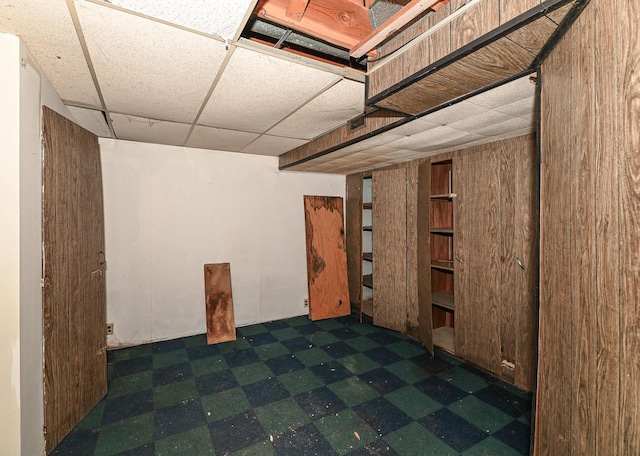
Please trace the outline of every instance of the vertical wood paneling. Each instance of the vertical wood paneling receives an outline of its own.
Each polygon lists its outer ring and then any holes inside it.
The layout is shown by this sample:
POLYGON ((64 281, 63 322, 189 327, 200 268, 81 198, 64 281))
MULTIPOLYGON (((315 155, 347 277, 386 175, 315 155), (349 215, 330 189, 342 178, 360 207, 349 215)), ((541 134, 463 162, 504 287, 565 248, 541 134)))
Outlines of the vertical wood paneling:
POLYGON ((419 165, 418 169, 417 194, 417 263, 418 285, 419 320, 419 339, 433 356, 434 353, 432 327, 431 294, 430 242, 429 224, 430 202, 430 187, 431 161, 427 159, 419 165))
MULTIPOLYGON (((451 22, 451 51, 457 50, 475 39, 499 26, 500 0, 484 0, 462 15, 451 22)), ((466 0, 450 0, 451 11, 455 11, 466 4, 466 0)))
MULTIPOLYGON (((619 180, 618 155, 621 145, 619 131, 618 104, 622 97, 618 79, 618 65, 614 63, 606 65, 596 65, 594 89, 599 111, 604 115, 597 115, 595 128, 596 160, 595 194, 596 240, 601 247, 597 250, 595 267, 597 271, 596 284, 597 341, 596 416, 596 444, 595 451, 596 455, 621 454, 620 424, 620 375, 622 359, 620 349, 620 278, 622 270, 620 264, 620 209, 617 203, 620 197, 618 185, 619 180)), ((590 8, 594 8, 596 41, 593 45, 596 62, 605 62, 611 58, 612 50, 619 49, 619 40, 626 35, 617 32, 618 20, 618 0, 610 2, 594 1, 590 8)), ((589 13, 588 9, 583 14, 589 13)))
POLYGON ((349 293, 352 311, 359 312, 361 307, 362 291, 361 279, 362 275, 362 183, 363 175, 360 173, 346 176, 346 231, 347 263, 349 287, 349 293))
POLYGON ((414 337, 418 337, 418 317, 419 313, 418 302, 418 267, 417 263, 418 255, 418 236, 417 232, 418 228, 418 195, 417 191, 418 181, 418 173, 419 161, 407 162, 406 207, 406 248, 407 252, 406 257, 406 272, 407 276, 406 289, 407 300, 406 303, 406 333, 414 337))
POLYGON ((619 51, 618 100, 620 142, 617 151, 617 161, 620 167, 619 175, 620 207, 620 270, 622 274, 620 298, 622 305, 620 319, 621 349, 621 378, 624 383, 620 388, 621 429, 621 454, 640 454, 640 237, 640 133, 638 129, 640 121, 640 33, 637 26, 640 16, 640 5, 633 1, 628 2, 618 1, 618 31, 621 38, 619 51))
POLYGON ((471 322, 472 308, 470 304, 468 291, 469 285, 467 245, 467 232, 471 218, 470 207, 467 202, 468 194, 468 177, 469 171, 467 150, 454 156, 452 163, 453 189, 457 196, 453 199, 454 211, 453 224, 454 234, 454 268, 455 272, 454 289, 454 301, 456 316, 455 345, 455 353, 461 354, 469 351, 469 334, 462 329, 471 322))
POLYGON ((315 320, 338 317, 350 314, 349 287, 347 275, 347 268, 346 247, 344 233, 343 199, 339 197, 313 196, 305 195, 304 200, 308 288, 309 292, 309 315, 311 320, 315 320))
POLYGON ((43 325, 46 449, 50 452, 64 436, 89 412, 106 393, 106 342, 105 331, 106 317, 104 266, 104 246, 102 188, 99 151, 97 137, 47 108, 43 108, 44 151, 43 182, 43 232, 44 254, 43 325))
MULTIPOLYGON (((451 51, 451 24, 447 23, 438 30, 430 35, 427 40, 429 53, 429 58, 428 65, 448 55, 451 51)), ((428 18, 429 26, 432 27, 450 15, 452 11, 450 2, 428 18)))
POLYGON ((407 280, 406 271, 406 183, 407 175, 405 166, 399 168, 373 172, 373 238, 374 253, 373 276, 375 288, 373 306, 373 320, 376 325, 400 331, 406 330, 406 284, 407 280))

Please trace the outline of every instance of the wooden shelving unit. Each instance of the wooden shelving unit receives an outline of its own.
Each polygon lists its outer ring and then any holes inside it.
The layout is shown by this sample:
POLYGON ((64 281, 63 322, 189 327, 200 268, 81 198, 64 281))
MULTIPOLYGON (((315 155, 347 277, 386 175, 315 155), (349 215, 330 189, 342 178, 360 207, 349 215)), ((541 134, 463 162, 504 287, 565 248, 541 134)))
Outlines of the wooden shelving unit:
POLYGON ((362 185, 362 288, 361 313, 373 318, 373 294, 374 290, 373 275, 373 239, 372 232, 373 228, 372 223, 373 219, 372 212, 373 207, 372 200, 372 177, 369 175, 364 175, 362 185))
POLYGON ((433 344, 451 353, 455 353, 455 311, 454 278, 455 271, 454 258, 453 201, 456 196, 453 185, 452 160, 431 162, 429 217, 429 225, 431 269, 431 305, 433 333, 433 344))

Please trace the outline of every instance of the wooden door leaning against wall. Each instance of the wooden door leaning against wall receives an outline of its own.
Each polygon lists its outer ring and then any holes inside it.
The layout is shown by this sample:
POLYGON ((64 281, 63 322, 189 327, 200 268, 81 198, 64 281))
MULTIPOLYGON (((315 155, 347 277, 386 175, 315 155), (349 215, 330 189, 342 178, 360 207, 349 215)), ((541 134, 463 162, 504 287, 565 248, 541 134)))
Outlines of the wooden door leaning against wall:
POLYGON ((44 375, 44 414, 46 450, 48 454, 99 401, 107 392, 106 359, 106 302, 102 183, 98 141, 96 136, 45 107, 43 113, 44 158, 43 163, 43 216, 44 276, 43 301, 44 375))

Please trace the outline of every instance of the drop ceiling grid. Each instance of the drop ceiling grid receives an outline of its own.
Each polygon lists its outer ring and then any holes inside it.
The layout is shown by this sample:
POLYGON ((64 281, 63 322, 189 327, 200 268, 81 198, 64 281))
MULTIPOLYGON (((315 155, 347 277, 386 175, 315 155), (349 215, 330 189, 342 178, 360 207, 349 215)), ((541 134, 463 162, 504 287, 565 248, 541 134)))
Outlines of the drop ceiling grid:
POLYGON ((109 111, 123 112, 144 117, 160 118, 172 121, 188 123, 192 122, 211 84, 212 80, 226 53, 224 44, 218 41, 127 13, 93 3, 75 0, 77 9, 91 58, 109 111))
POLYGON ((261 155, 277 156, 285 152, 308 142, 309 141, 299 139, 266 135, 262 135, 242 149, 241 152, 246 153, 261 155))
POLYGON ((24 0, 20 1, 0 0, 0 31, 16 35, 21 38, 57 92, 63 100, 97 107, 101 104, 90 74, 65 1, 24 0))
POLYGON ((82 127, 90 131, 100 137, 111 137, 111 133, 107 124, 106 120, 102 111, 71 106, 67 106, 77 123, 82 127))
POLYGON ((268 131, 269 134, 293 137, 310 140, 340 125, 364 112, 365 87, 363 83, 343 79, 336 84, 308 103, 300 109, 268 131))
POLYGON ((173 145, 177 146, 182 145, 191 127, 190 124, 163 121, 129 115, 114 113, 110 114, 116 135, 119 139, 160 144, 173 145))
POLYGON ((259 134, 229 130, 212 127, 198 126, 197 124, 191 133, 185 145, 191 147, 209 149, 215 149, 234 152, 238 152, 253 141, 258 138, 259 134))
POLYGON ((149 16, 208 34, 218 35, 227 40, 233 38, 241 25, 246 12, 253 6, 253 0, 189 0, 188 6, 180 2, 160 2, 156 0, 108 0, 111 4, 149 16))
POLYGON ((199 119, 198 123, 203 125, 235 129, 257 133, 263 133, 304 104, 334 80, 336 76, 331 73, 311 68, 242 48, 237 48, 199 119))

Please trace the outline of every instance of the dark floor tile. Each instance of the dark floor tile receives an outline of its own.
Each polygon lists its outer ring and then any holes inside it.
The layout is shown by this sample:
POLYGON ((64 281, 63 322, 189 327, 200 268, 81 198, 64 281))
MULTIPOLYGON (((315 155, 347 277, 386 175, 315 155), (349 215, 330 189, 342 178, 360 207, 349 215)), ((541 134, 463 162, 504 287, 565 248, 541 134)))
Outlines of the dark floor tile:
POLYGON ((151 442, 130 450, 122 452, 117 454, 117 456, 155 456, 155 446, 153 442, 151 442))
POLYGON ((335 414, 347 408, 343 401, 338 398, 334 393, 325 386, 296 395, 294 398, 299 405, 308 415, 313 421, 329 415, 335 414))
POLYGON ((332 343, 332 344, 321 347, 325 352, 329 354, 332 358, 337 359, 341 358, 358 353, 357 350, 343 342, 332 343))
POLYGON ((270 343, 276 342, 278 340, 269 332, 264 332, 266 333, 261 333, 245 337, 251 346, 258 346, 270 343))
POLYGON ((336 337, 341 340, 351 339, 352 338, 359 337, 360 335, 359 333, 350 328, 346 326, 345 327, 334 329, 329 332, 336 337))
POLYGON ((383 397, 379 397, 354 407, 353 409, 360 417, 364 421, 374 430, 383 436, 392 432, 414 421, 398 408, 383 397))
POLYGON ((269 331, 272 331, 282 329, 289 327, 289 324, 285 321, 287 320, 275 320, 277 321, 272 321, 261 324, 269 331))
POLYGON ((437 357, 432 357, 430 354, 426 353, 412 358, 409 360, 414 363, 418 366, 431 374, 435 374, 451 369, 455 366, 437 357))
POLYGON ((238 382, 235 376, 231 370, 227 369, 219 372, 214 372, 200 376, 195 378, 197 388, 200 396, 204 396, 228 390, 238 386, 238 382))
POLYGON ((220 348, 216 345, 197 345, 193 346, 189 346, 187 349, 187 353, 190 360, 196 360, 211 357, 220 354, 220 348))
POLYGON ((261 360, 257 353, 251 348, 249 348, 239 351, 233 351, 224 355, 227 362, 230 367, 237 367, 261 361, 261 360))
POLYGON ((171 340, 163 341, 153 343, 152 346, 153 354, 163 353, 166 352, 183 348, 185 347, 183 339, 175 339, 171 340))
POLYGON ((207 423, 200 398, 187 400, 180 404, 155 411, 154 441, 173 435, 189 430, 207 423))
POLYGON ((445 443, 459 452, 462 452, 476 444, 488 436, 487 434, 461 417, 447 409, 443 408, 419 420, 419 423, 436 436, 442 439, 445 443))
POLYGON ((276 449, 278 455, 287 456, 332 456, 337 454, 322 434, 313 423, 311 423, 294 430, 284 433, 279 436, 275 437, 273 444, 276 449))
POLYGON ((497 378, 486 372, 471 365, 462 363, 460 367, 470 372, 475 375, 484 379, 489 383, 495 383, 499 381, 497 378))
POLYGON ((383 368, 378 369, 360 374, 359 378, 382 395, 386 394, 401 388, 402 388, 408 384, 399 378, 394 374, 383 368))
POLYGON ((348 456, 367 456, 372 455, 379 456, 400 456, 384 439, 378 438, 372 442, 358 449, 348 453, 348 456))
POLYGON ((242 449, 267 439, 267 436, 254 412, 252 410, 213 422, 208 425, 216 454, 225 455, 242 449))
POLYGON ((113 374, 115 378, 116 377, 124 376, 142 372, 148 370, 152 369, 152 356, 144 356, 140 357, 118 361, 116 362, 113 374))
POLYGON ((474 392, 474 396, 480 399, 498 409, 516 418, 529 413, 531 409, 531 402, 526 400, 521 397, 495 385, 490 385, 485 388, 474 392))
POLYGON ((503 442, 523 455, 528 455, 530 448, 530 427, 523 423, 515 420, 493 434, 493 437, 503 442))
POLYGON ((91 430, 89 431, 78 431, 70 434, 52 451, 51 455, 60 456, 82 456, 91 455, 94 453, 99 435, 99 430, 91 430))
POLYGON ((359 316, 354 314, 353 314, 345 316, 334 318, 335 321, 342 324, 346 326, 350 326, 362 324, 360 322, 359 316))
POLYGON ((257 407, 286 398, 290 396, 289 392, 280 384, 276 378, 271 378, 243 386, 242 388, 252 407, 257 407))
POLYGON ((382 345, 391 344, 403 340, 399 336, 385 330, 381 330, 381 331, 371 334, 367 336, 372 340, 382 345))
POLYGON ((309 340, 305 337, 298 337, 287 340, 282 340, 281 343, 284 346, 292 353, 293 353, 312 348, 312 345, 309 340))
POLYGON ((468 395, 468 394, 450 383, 436 376, 433 376, 429 378, 414 384, 414 387, 444 405, 448 405, 468 395))
POLYGON ((268 359, 263 362, 271 369, 271 371, 276 375, 280 375, 298 370, 306 368, 302 362, 295 358, 294 354, 287 354, 285 355, 268 359))
POLYGON ((296 330, 301 334, 307 336, 314 334, 323 330, 314 323, 307 323, 307 324, 299 326, 296 327, 296 330))
POLYGON ((385 366, 399 361, 403 359, 402 357, 384 347, 380 347, 364 352, 364 354, 377 363, 382 366, 385 366))
POLYGON ((128 419, 105 425, 101 427, 95 452, 95 456, 109 456, 124 452, 153 442, 154 438, 154 413, 150 412, 145 414, 137 415, 128 419))
POLYGON ((353 374, 337 361, 332 361, 310 367, 311 371, 326 384, 330 384, 342 380, 351 376, 353 374))
POLYGON ((153 382, 154 388, 172 383, 184 381, 193 377, 191 366, 189 363, 182 363, 156 369, 153 372, 153 382))
POLYGON ((104 412, 102 416, 102 425, 130 418, 153 410, 153 390, 147 390, 126 395, 117 397, 109 400, 106 403, 104 412))

